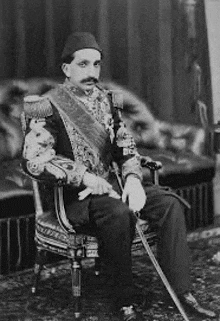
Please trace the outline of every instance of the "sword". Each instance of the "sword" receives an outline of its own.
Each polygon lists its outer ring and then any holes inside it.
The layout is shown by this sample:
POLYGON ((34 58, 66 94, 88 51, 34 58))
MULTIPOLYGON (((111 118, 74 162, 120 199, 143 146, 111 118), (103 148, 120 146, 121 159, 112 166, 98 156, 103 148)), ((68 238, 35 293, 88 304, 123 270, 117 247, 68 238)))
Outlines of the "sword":
MULTIPOLYGON (((136 229, 144 247, 148 255, 156 270, 164 285, 171 297, 177 308, 185 321, 189 321, 189 320, 178 298, 176 294, 172 288, 169 282, 161 268, 147 241, 141 228, 140 221, 139 216, 140 218, 140 213, 138 212, 134 212, 135 217, 136 216, 137 220, 136 225, 136 229)), ((122 193, 123 191, 123 187, 122 183, 121 178, 119 175, 118 168, 117 164, 114 162, 112 162, 113 169, 115 173, 117 180, 119 186, 121 190, 122 193)))

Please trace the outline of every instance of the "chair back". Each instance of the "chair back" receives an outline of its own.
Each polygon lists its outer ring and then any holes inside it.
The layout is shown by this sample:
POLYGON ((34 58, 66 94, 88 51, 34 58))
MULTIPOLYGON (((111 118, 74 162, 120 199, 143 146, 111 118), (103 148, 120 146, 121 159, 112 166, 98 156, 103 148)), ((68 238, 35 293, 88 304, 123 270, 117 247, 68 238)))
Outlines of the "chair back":
POLYGON ((40 194, 38 181, 33 179, 32 180, 33 192, 35 208, 36 219, 38 219, 39 216, 43 215, 43 208, 41 199, 40 194))

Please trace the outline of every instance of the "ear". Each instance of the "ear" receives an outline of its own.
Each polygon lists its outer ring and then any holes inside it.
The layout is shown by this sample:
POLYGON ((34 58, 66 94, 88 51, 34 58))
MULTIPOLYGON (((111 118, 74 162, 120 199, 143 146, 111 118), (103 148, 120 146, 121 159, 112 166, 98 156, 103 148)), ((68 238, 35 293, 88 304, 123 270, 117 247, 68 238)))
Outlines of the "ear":
POLYGON ((70 64, 64 63, 63 63, 61 67, 62 70, 68 79, 70 76, 70 64))

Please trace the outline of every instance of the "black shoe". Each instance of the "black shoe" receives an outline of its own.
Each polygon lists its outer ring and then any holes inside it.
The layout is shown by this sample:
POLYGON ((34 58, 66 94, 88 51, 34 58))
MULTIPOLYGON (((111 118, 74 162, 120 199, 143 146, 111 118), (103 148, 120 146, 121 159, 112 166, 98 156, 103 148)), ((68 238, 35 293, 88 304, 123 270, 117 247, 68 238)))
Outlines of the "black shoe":
POLYGON ((122 321, 144 321, 144 320, 143 316, 139 313, 137 313, 132 305, 130 306, 126 306, 121 308, 120 311, 120 316, 122 321))
POLYGON ((192 294, 190 292, 179 296, 179 299, 186 311, 191 312, 196 315, 210 318, 217 318, 217 314, 215 312, 205 308, 200 305, 192 294))

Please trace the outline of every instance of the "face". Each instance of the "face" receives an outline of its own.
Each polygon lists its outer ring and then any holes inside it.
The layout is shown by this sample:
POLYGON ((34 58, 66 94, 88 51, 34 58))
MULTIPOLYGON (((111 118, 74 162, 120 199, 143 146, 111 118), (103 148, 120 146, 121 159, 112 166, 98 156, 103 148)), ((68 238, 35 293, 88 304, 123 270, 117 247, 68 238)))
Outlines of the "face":
POLYGON ((65 63, 62 65, 62 69, 66 76, 73 85, 83 90, 84 91, 91 90, 99 79, 100 73, 101 54, 98 50, 87 48, 76 51, 74 54, 74 58, 70 64, 65 63))

